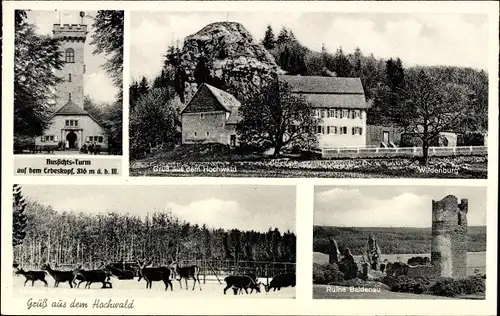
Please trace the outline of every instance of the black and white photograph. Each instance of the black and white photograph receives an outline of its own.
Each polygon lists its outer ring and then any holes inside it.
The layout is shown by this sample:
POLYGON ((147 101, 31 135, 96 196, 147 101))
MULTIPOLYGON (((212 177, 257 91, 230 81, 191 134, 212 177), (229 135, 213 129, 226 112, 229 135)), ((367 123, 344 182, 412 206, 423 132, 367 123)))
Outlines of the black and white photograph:
POLYGON ((489 24, 488 14, 470 13, 370 13, 235 11, 222 12, 203 11, 133 11, 130 16, 129 132, 131 176, 169 176, 325 178, 439 178, 486 179, 488 159, 488 103, 490 55, 488 34, 489 24))
POLYGON ((84 11, 46 10, 15 10, 14 45, 14 155, 48 154, 65 155, 122 155, 123 105, 123 57, 124 11, 113 10, 84 11))
POLYGON ((315 190, 313 244, 313 299, 456 299, 485 300, 486 289, 486 187, 407 186, 317 186, 315 190))
POLYGON ((295 186, 149 186, 45 185, 13 185, 13 290, 16 295, 32 296, 62 295, 104 297, 129 297, 128 304, 135 298, 187 299, 220 298, 294 299, 296 280, 295 186))

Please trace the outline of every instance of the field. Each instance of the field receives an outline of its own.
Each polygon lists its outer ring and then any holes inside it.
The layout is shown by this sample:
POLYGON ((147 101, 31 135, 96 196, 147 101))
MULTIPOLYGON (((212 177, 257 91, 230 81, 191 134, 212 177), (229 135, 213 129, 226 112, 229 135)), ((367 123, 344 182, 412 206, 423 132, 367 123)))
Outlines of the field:
MULTIPOLYGON (((267 298, 274 299, 280 298, 291 299, 295 299, 295 288, 284 288, 279 291, 266 293, 263 286, 261 286, 261 293, 246 294, 235 296, 230 288, 224 296, 223 291, 225 285, 225 281, 221 280, 223 284, 219 284, 216 280, 207 280, 206 284, 201 284, 202 291, 200 291, 197 283, 195 290, 191 290, 193 285, 193 281, 189 279, 188 284, 189 289, 186 291, 184 279, 181 290, 177 281, 173 280, 173 291, 170 290, 166 291, 163 282, 153 282, 153 289, 146 289, 146 282, 142 279, 139 283, 137 278, 130 280, 118 280, 112 276, 111 281, 113 289, 101 289, 102 284, 95 283, 91 285, 91 289, 84 289, 84 283, 78 288, 70 289, 68 283, 60 284, 58 288, 54 288, 54 279, 48 274, 46 280, 49 286, 45 288, 43 283, 38 280, 32 288, 30 281, 23 287, 25 279, 23 276, 13 276, 13 286, 15 295, 30 296, 39 296, 43 295, 52 296, 56 296, 70 292, 78 293, 78 297, 87 298, 93 298, 104 293, 109 297, 118 298, 140 298, 144 296, 151 298, 153 295, 162 298, 179 298, 183 299, 190 298, 207 298, 250 299, 263 299, 267 298)), ((260 280, 262 283, 266 280, 260 280)))

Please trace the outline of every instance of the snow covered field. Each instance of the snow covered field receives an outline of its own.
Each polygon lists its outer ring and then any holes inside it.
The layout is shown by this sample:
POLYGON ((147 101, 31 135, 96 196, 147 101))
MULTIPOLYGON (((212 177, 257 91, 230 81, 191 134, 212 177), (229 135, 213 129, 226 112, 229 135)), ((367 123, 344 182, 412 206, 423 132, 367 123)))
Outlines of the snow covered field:
MULTIPOLYGON (((81 283, 80 288, 70 288, 68 283, 61 283, 58 288, 54 288, 54 280, 50 275, 46 275, 46 280, 49 286, 45 288, 43 283, 39 281, 35 282, 34 287, 31 286, 31 281, 27 282, 25 288, 23 285, 25 280, 24 276, 13 276, 13 290, 15 295, 30 296, 36 296, 45 295, 57 297, 60 294, 77 293, 78 297, 85 298, 93 298, 97 296, 118 297, 129 297, 138 298, 146 296, 149 298, 156 296, 163 298, 179 298, 184 299, 191 298, 221 298, 226 297, 231 299, 252 298, 262 299, 295 298, 295 288, 283 288, 279 291, 265 293, 264 286, 261 286, 261 293, 244 294, 235 296, 231 288, 224 296, 223 291, 226 285, 221 277, 222 284, 216 281, 208 280, 204 285, 201 279, 201 292, 197 283, 195 290, 192 290, 193 283, 192 279, 188 281, 188 290, 185 289, 185 280, 182 281, 182 289, 180 289, 178 281, 172 280, 173 290, 165 291, 165 286, 163 282, 153 282, 153 289, 146 289, 146 282, 142 280, 138 282, 137 278, 130 280, 119 280, 113 277, 110 281, 113 287, 112 289, 101 289, 102 283, 96 283, 92 284, 90 289, 84 289, 85 283, 81 283)), ((260 281, 265 283, 265 279, 260 281)))

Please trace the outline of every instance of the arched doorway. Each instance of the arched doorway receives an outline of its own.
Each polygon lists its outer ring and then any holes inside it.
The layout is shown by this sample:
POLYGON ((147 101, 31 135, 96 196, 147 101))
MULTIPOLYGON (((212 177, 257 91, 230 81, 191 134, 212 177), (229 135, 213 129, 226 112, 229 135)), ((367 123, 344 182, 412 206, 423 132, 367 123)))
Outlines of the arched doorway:
POLYGON ((72 131, 67 134, 66 138, 69 150, 70 149, 76 149, 77 141, 77 134, 72 131))

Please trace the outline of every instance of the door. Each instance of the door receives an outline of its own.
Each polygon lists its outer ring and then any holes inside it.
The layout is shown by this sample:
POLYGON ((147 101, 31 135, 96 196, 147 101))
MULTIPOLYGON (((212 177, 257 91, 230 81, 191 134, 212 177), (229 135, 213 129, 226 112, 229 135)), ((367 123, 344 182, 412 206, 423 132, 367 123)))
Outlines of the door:
POLYGON ((230 135, 230 146, 235 147, 236 145, 236 135, 230 135))
POLYGON ((384 131, 383 134, 383 143, 388 144, 389 142, 389 133, 388 131, 384 131))

